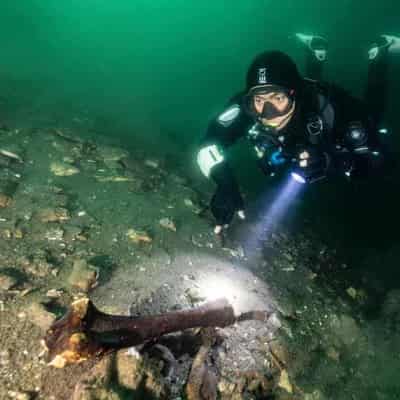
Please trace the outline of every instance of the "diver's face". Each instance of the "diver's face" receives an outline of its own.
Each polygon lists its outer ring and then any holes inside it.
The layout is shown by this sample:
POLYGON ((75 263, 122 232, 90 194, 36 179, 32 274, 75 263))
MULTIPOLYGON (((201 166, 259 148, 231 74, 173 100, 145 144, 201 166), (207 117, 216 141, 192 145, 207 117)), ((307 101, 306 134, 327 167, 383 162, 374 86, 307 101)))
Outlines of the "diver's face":
POLYGON ((289 102, 289 98, 285 93, 279 92, 270 92, 272 93, 255 95, 254 98, 254 106, 257 112, 257 113, 261 114, 264 106, 266 102, 270 102, 279 112, 283 111, 287 106, 289 102))
MULTIPOLYGON (((254 96, 254 107, 257 113, 262 114, 264 106, 266 102, 270 103, 280 112, 284 111, 288 106, 289 102, 289 98, 285 93, 281 92, 271 92, 267 94, 258 94, 254 96)), ((269 119, 263 118, 262 117, 261 122, 266 126, 271 126, 277 128, 277 129, 282 128, 289 122, 294 110, 295 104, 293 101, 293 105, 290 109, 285 115, 269 119)))

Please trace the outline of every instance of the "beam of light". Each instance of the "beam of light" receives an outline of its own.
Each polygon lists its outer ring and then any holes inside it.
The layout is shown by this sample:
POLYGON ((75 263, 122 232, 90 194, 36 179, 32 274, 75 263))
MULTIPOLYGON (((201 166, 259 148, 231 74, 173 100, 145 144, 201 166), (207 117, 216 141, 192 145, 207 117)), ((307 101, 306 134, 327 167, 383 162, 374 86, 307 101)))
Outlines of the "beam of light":
POLYGON ((205 255, 201 259, 202 266, 197 274, 195 281, 187 281, 192 287, 195 293, 197 292, 202 301, 211 301, 225 298, 234 309, 235 315, 252 310, 261 310, 275 308, 276 304, 272 294, 269 289, 267 283, 257 277, 249 270, 227 260, 205 255))
POLYGON ((266 204, 262 205, 258 220, 252 227, 251 231, 246 232, 246 237, 243 242, 246 252, 250 254, 259 248, 259 243, 281 222, 300 193, 305 186, 305 180, 297 180, 293 175, 289 175, 273 199, 263 199, 266 204))
POLYGON ((234 285, 230 282, 228 280, 218 279, 213 278, 208 281, 203 287, 201 292, 208 301, 216 300, 222 298, 226 298, 232 305, 237 298, 238 292, 237 288, 235 289, 234 285))
POLYGON ((299 183, 303 183, 302 184, 306 183, 306 179, 304 177, 297 173, 293 172, 292 171, 291 175, 293 179, 299 183))

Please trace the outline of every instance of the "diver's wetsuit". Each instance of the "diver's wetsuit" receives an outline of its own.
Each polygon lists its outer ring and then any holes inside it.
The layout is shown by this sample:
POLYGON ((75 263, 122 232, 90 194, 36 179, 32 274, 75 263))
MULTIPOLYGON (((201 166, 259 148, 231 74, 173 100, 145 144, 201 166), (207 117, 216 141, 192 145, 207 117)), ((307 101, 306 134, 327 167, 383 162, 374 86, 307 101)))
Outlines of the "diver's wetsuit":
MULTIPOLYGON (((302 149, 310 148, 328 155, 329 159, 328 173, 342 173, 348 176, 367 176, 379 170, 382 164, 383 157, 378 135, 384 109, 383 97, 386 93, 386 76, 388 53, 384 52, 379 57, 370 61, 368 83, 364 102, 356 98, 337 86, 321 82, 322 62, 314 59, 312 53, 308 54, 307 72, 311 79, 303 79, 301 87, 296 96, 296 105, 294 114, 288 124, 279 131, 267 130, 244 110, 244 92, 234 96, 225 109, 218 117, 210 122, 207 132, 201 143, 202 148, 214 145, 222 153, 240 138, 247 137, 257 150, 262 144, 263 137, 267 136, 269 144, 275 141, 275 145, 281 147, 286 162, 280 161, 278 165, 285 164, 302 149), (348 132, 361 131, 361 137, 356 134, 354 139, 348 132), (254 131, 261 131, 261 135, 255 134, 254 131)), ((238 186, 226 157, 216 155, 218 159, 208 174, 217 184, 217 191, 221 189, 236 195, 236 209, 243 209, 241 197, 238 193, 238 186)), ((266 151, 259 160, 260 166, 267 173, 271 173, 271 152, 266 151)))

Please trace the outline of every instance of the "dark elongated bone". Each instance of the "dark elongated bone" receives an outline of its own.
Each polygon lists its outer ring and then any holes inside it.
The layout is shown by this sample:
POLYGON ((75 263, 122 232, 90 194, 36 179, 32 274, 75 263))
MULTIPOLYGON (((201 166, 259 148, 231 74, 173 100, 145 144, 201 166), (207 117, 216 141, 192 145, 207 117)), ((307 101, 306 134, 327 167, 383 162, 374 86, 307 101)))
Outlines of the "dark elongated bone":
POLYGON ((264 312, 260 314, 246 313, 236 318, 232 307, 225 298, 207 303, 194 309, 166 313, 161 315, 139 318, 135 317, 106 314, 98 310, 90 300, 86 298, 72 303, 69 311, 60 319, 55 322, 48 331, 44 341, 49 353, 50 365, 61 368, 68 364, 81 362, 93 356, 99 356, 112 351, 127 347, 134 346, 153 340, 165 334, 197 327, 224 327, 245 319, 267 319, 268 314, 264 312))

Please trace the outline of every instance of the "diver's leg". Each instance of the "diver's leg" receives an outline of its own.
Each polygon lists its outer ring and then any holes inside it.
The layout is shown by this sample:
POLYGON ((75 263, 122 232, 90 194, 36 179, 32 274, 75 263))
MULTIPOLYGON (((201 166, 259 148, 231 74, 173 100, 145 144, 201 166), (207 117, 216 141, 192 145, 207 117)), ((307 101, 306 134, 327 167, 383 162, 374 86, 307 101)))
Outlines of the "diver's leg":
POLYGON ((400 38, 386 35, 382 35, 371 47, 368 53, 369 58, 368 77, 367 85, 365 93, 365 98, 369 113, 378 129, 381 125, 382 121, 387 99, 388 79, 388 67, 389 55, 392 53, 400 53, 400 38))
POLYGON ((323 66, 326 61, 327 57, 327 40, 321 36, 311 35, 307 35, 299 33, 294 34, 298 40, 306 47, 306 77, 315 80, 321 80, 323 72, 323 66))

